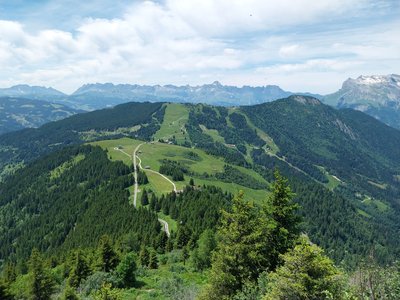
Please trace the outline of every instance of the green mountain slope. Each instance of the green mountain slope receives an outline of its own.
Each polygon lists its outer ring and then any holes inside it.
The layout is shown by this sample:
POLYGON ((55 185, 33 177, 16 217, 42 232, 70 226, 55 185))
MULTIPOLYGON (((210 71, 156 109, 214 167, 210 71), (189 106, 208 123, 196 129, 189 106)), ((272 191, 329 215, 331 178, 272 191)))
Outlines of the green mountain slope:
POLYGON ((0 170, 6 166, 13 163, 28 162, 39 157, 44 154, 48 153, 69 145, 80 144, 86 141, 122 136, 136 136, 147 139, 159 129, 159 124, 163 119, 164 108, 162 103, 129 103, 116 106, 115 108, 105 109, 84 114, 75 115, 69 118, 55 122, 49 123, 37 129, 27 129, 14 133, 7 134, 0 136, 0 170))
POLYGON ((82 111, 73 109, 62 104, 58 104, 42 101, 22 98, 0 97, 0 135, 8 132, 30 127, 38 127, 48 122, 63 119, 82 111))
POLYGON ((1 242, 0 253, 1 259, 20 260, 28 257, 33 247, 49 253, 60 253, 61 249, 65 250, 83 247, 94 247, 102 234, 108 234, 117 240, 122 240, 125 235, 135 233, 144 238, 151 239, 158 235, 160 228, 156 215, 146 210, 137 210, 130 206, 128 201, 129 193, 127 189, 132 183, 131 169, 120 162, 112 162, 108 160, 105 152, 98 147, 81 146, 64 149, 60 152, 56 152, 33 163, 18 171, 4 183, 0 185, 0 204, 2 208, 1 212, 0 235, 1 242))
MULTIPOLYGON (((68 145, 94 142, 106 150, 110 161, 123 161, 127 166, 131 166, 131 156, 136 146, 146 140, 151 142, 142 144, 139 155, 143 166, 158 172, 162 166, 170 180, 177 173, 183 174, 183 180, 176 180, 177 188, 182 190, 192 177, 197 185, 215 185, 228 192, 235 193, 241 189, 245 191, 246 198, 260 201, 266 198, 268 184, 273 178, 273 169, 278 168, 288 177, 297 196, 296 200, 304 207, 299 213, 304 217, 303 229, 310 234, 312 239, 325 247, 337 261, 354 259, 365 254, 372 248, 376 248, 382 262, 396 257, 399 241, 397 234, 400 225, 398 204, 400 133, 361 113, 348 110, 336 110, 323 104, 314 98, 302 96, 293 96, 275 102, 254 106, 231 108, 197 105, 150 103, 128 103, 117 107, 75 116, 60 121, 47 124, 38 129, 22 131, 0 137, 0 161, 3 166, 22 162, 26 164, 47 153, 62 149, 68 145)), ((139 200, 144 189, 153 191, 157 198, 172 190, 170 183, 155 173, 145 171, 150 182, 140 187, 139 200)), ((53 177, 71 164, 64 161, 52 169, 53 177)), ((10 183, 18 177, 11 177, 3 183, 11 189, 10 183)), ((132 193, 127 202, 132 201, 133 187, 131 183, 127 188, 132 193)), ((25 169, 21 169, 16 176, 22 176, 25 169)), ((51 195, 45 194, 47 200, 51 195)))
MULTIPOLYGON (((343 182, 343 186, 348 185, 377 196, 384 196, 380 187, 384 186, 386 197, 395 203, 400 187, 397 177, 400 171, 400 136, 399 132, 360 112, 349 110, 336 110, 323 104, 316 99, 297 96, 293 96, 286 99, 263 105, 242 108, 252 122, 271 136, 280 149, 278 155, 315 179, 323 182, 327 180, 318 166, 323 166, 327 172, 343 182)), ((254 152, 253 157, 257 158, 260 152, 254 152)))

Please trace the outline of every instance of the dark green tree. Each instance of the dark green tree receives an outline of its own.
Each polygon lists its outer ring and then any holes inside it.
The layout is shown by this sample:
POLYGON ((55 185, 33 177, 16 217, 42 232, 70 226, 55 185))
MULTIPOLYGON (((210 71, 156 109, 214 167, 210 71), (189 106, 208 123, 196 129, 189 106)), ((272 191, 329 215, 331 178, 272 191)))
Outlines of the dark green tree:
POLYGON ((148 267, 151 269, 157 269, 158 267, 158 259, 156 251, 153 248, 150 252, 149 262, 148 267))
POLYGON ((67 285, 64 290, 63 297, 62 295, 62 300, 79 300, 79 298, 76 293, 74 289, 69 285, 67 285))
POLYGON ((16 268, 15 264, 11 262, 7 262, 5 265, 3 272, 3 275, 5 282, 10 283, 14 282, 16 278, 16 268))
POLYGON ((9 293, 9 288, 7 283, 1 280, 0 281, 0 299, 5 300, 11 300, 15 298, 9 293))
POLYGON ((143 191, 141 197, 141 202, 142 206, 145 206, 149 204, 148 193, 146 189, 143 189, 143 191))
POLYGON ((268 218, 273 218, 275 225, 272 231, 272 239, 273 246, 270 250, 268 257, 270 264, 269 270, 273 270, 280 264, 280 254, 285 253, 288 249, 292 248, 299 235, 299 226, 300 218, 295 213, 299 206, 293 200, 294 195, 289 187, 287 179, 284 178, 277 169, 274 173, 275 180, 272 186, 270 198, 268 197, 266 205, 264 205, 264 211, 268 218))
POLYGON ((141 249, 139 253, 139 260, 142 267, 147 267, 149 264, 150 258, 150 254, 146 246, 142 245, 141 249))
POLYGON ((39 251, 35 248, 32 252, 29 262, 29 271, 31 275, 30 286, 30 295, 31 299, 36 300, 45 300, 50 299, 52 294, 54 290, 54 282, 49 273, 49 270, 45 266, 43 260, 39 251))
POLYGON ((165 250, 168 242, 168 236, 165 231, 161 231, 158 236, 157 239, 156 244, 156 248, 160 253, 164 253, 165 250))
POLYGON ((269 263, 267 255, 270 250, 272 238, 271 235, 271 229, 275 226, 273 220, 267 218, 261 209, 252 202, 244 201, 242 191, 238 196, 233 199, 232 211, 223 211, 222 214, 221 224, 218 230, 218 236, 219 242, 218 247, 213 256, 210 284, 199 298, 209 300, 230 298, 248 282, 256 282, 260 273, 269 268, 269 263))
POLYGON ((111 238, 107 235, 103 235, 100 239, 99 244, 97 249, 99 269, 104 272, 109 272, 111 271, 117 266, 118 262, 118 257, 116 253, 113 248, 111 238))
POLYGON ((183 264, 185 265, 187 260, 188 260, 190 256, 190 252, 189 245, 187 245, 183 247, 182 250, 182 256, 183 264))
POLYGON ((151 210, 155 210, 155 209, 157 202, 157 198, 155 194, 156 193, 152 193, 152 195, 150 201, 150 208, 151 210))
POLYGON ((343 275, 334 265, 331 259, 326 256, 321 248, 314 244, 311 244, 307 237, 300 237, 300 243, 291 250, 282 256, 283 265, 277 268, 277 270, 268 275, 268 281, 267 292, 263 300, 284 300, 289 299, 310 300, 335 299, 339 300, 344 299, 349 299, 346 292, 347 288, 345 279, 343 275))
POLYGON ((194 186, 194 181, 192 177, 189 182, 189 184, 190 186, 194 186))
POLYGON ((74 254, 72 261, 72 264, 68 279, 68 282, 70 286, 75 288, 79 287, 83 280, 84 280, 90 275, 91 271, 88 263, 84 255, 81 250, 77 250, 74 254))
POLYGON ((138 180, 137 178, 138 184, 143 185, 147 184, 149 183, 148 178, 145 172, 144 171, 138 170, 138 180))
POLYGON ((180 225, 178 228, 176 239, 176 248, 180 249, 187 245, 190 240, 191 236, 191 232, 189 228, 188 227, 184 225, 180 225))
POLYGON ((122 287, 127 288, 133 287, 135 283, 136 279, 135 277, 135 273, 137 269, 136 262, 137 258, 135 254, 132 252, 126 254, 118 265, 116 269, 116 275, 118 279, 121 283, 122 287))
POLYGON ((215 239, 215 235, 213 231, 208 229, 201 234, 197 243, 198 247, 193 250, 191 257, 191 262, 194 268, 198 271, 200 271, 210 267, 211 263, 212 252, 216 247, 217 244, 215 239))

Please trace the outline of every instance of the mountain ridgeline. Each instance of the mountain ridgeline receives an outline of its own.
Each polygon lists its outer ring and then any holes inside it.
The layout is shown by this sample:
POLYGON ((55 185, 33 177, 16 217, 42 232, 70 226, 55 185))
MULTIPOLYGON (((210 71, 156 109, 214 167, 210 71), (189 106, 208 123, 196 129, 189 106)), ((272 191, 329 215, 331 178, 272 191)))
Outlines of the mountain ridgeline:
MULTIPOLYGON (((195 86, 156 85, 120 84, 104 83, 86 84, 76 90, 73 94, 67 95, 52 88, 23 85, 19 85, 8 88, 0 89, 0 96, 5 96, 44 100, 47 101, 60 103, 75 108, 89 111, 113 106, 131 101, 140 102, 166 102, 189 103, 203 103, 213 105, 231 106, 240 105, 250 105, 268 102, 294 94, 292 92, 286 91, 275 85, 269 85, 257 87, 246 86, 240 87, 224 85, 216 81, 211 84, 207 84, 195 86)), ((299 94, 310 95, 320 98, 320 95, 307 93, 301 93, 299 94)))
POLYGON ((350 108, 364 112, 385 123, 395 128, 400 129, 400 76, 395 74, 389 75, 360 76, 356 79, 348 78, 343 84, 341 89, 334 93, 327 95, 322 98, 323 102, 338 108, 350 108))
POLYGON ((38 127, 46 123, 66 118, 82 111, 74 109, 59 103, 51 103, 34 99, 30 99, 9 97, 0 97, 0 135, 7 132, 19 130, 28 127, 38 127))
MULTIPOLYGON (((372 254, 378 263, 385 264, 397 260, 400 254, 400 132, 359 111, 333 108, 310 96, 293 95, 277 101, 250 106, 229 107, 193 104, 134 102, 92 112, 79 114, 32 129, 26 129, 0 136, 0 165, 3 171, 0 186, 0 261, 4 260, 25 277, 30 252, 36 247, 57 266, 76 262, 74 250, 82 248, 96 271, 100 270, 96 256, 104 250, 96 250, 97 241, 104 246, 105 234, 111 239, 118 253, 138 252, 143 276, 162 263, 172 272, 189 272, 186 266, 189 257, 198 272, 210 268, 210 258, 217 242, 230 243, 225 239, 214 240, 215 232, 236 233, 227 228, 236 220, 230 216, 248 210, 241 218, 255 216, 261 220, 273 214, 270 197, 280 191, 274 183, 285 182, 275 170, 279 170, 287 178, 294 195, 285 187, 282 193, 296 202, 289 209, 296 212, 295 220, 301 217, 295 236, 300 232, 306 233, 311 241, 324 248, 328 256, 350 270, 372 254), (134 180, 133 151, 139 156, 143 169, 139 171, 140 205, 133 207, 134 180), (160 182, 164 176, 175 182, 173 193, 170 181, 160 182), (161 226, 160 219, 170 225, 170 232, 161 226), (232 193, 239 189, 246 191, 235 197, 232 193), (180 260, 179 271, 175 263, 180 260)), ((168 287, 181 284, 173 281, 163 284, 166 293, 171 292, 168 287)), ((259 229, 268 233, 274 225, 265 223, 259 229)), ((281 263, 276 252, 271 272, 281 263)), ((71 276, 72 269, 65 267, 64 276, 71 276)), ((244 279, 236 289, 243 289, 244 279)), ((281 246, 287 251, 292 245, 281 246)), ((95 272, 96 277, 106 276, 95 272)), ((225 250, 217 248, 220 254, 225 250)))

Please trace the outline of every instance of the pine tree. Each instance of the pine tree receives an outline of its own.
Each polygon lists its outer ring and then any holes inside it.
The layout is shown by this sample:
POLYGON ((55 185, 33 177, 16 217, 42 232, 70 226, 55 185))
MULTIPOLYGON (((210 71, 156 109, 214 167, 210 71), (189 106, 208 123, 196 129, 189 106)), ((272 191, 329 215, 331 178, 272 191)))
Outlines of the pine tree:
POLYGON ((302 237, 299 244, 287 253, 282 256, 283 265, 277 268, 277 270, 268 275, 268 291, 263 300, 307 299, 335 299, 339 300, 344 299, 348 299, 346 291, 347 287, 343 276, 340 272, 333 264, 332 260, 325 256, 323 250, 309 241, 307 237, 302 237))
POLYGON ((65 288, 62 299, 65 300, 79 300, 79 298, 76 293, 74 289, 70 286, 68 284, 65 288))
POLYGON ((190 229, 186 226, 184 225, 180 225, 178 228, 176 240, 176 248, 180 249, 187 245, 191 237, 191 233, 190 229))
POLYGON ((74 254, 71 270, 69 274, 68 281, 70 286, 75 288, 79 287, 83 280, 84 280, 89 276, 91 272, 90 271, 89 265, 81 250, 77 250, 74 254))
POLYGON ((186 262, 190 256, 189 246, 187 244, 184 248, 183 246, 182 253, 182 257, 184 266, 186 263, 186 262))
POLYGON ((271 229, 274 225, 273 221, 266 218, 264 213, 254 203, 243 200, 243 192, 240 192, 238 196, 233 199, 232 212, 222 211, 221 227, 218 230, 219 243, 218 250, 214 253, 211 272, 210 285, 201 296, 200 299, 206 299, 210 300, 230 298, 248 282, 256 282, 260 273, 269 268, 269 262, 267 256, 271 246, 271 229))
POLYGON ((150 255, 148 267, 151 269, 157 269, 158 267, 158 259, 156 251, 153 248, 150 253, 150 255))
POLYGON ((165 231, 161 231, 158 236, 157 238, 156 245, 157 250, 161 253, 164 253, 165 250, 167 245, 168 239, 168 237, 165 231))
POLYGON ((269 254, 270 270, 274 270, 281 263, 280 254, 285 253, 288 249, 292 248, 299 235, 299 225, 300 219, 295 213, 299 206, 292 201, 294 194, 292 193, 287 180, 276 170, 274 174, 275 180, 271 189, 271 196, 267 199, 267 203, 264 206, 264 210, 267 216, 268 217, 273 219, 275 223, 275 227, 272 232, 273 242, 272 240, 273 246, 269 254))
POLYGON ((45 268, 42 257, 37 249, 33 249, 29 262, 29 270, 31 274, 30 291, 30 295, 33 300, 45 300, 50 299, 54 289, 54 283, 53 279, 49 276, 49 271, 45 268))
POLYGON ((215 236, 212 230, 206 229, 200 236, 198 242, 198 246, 192 253, 191 258, 191 262, 194 268, 199 271, 203 270, 210 267, 211 263, 211 258, 212 252, 216 247, 216 243, 215 236))
POLYGON ((166 245, 166 252, 170 252, 172 251, 174 247, 174 243, 172 238, 169 238, 166 245))
POLYGON ((7 282, 9 284, 15 281, 16 277, 16 268, 15 264, 11 262, 7 262, 5 265, 3 272, 3 276, 6 283, 7 282))
POLYGON ((143 244, 139 253, 139 260, 142 267, 147 267, 149 264, 150 259, 150 255, 148 249, 143 244))
POLYGON ((97 248, 98 255, 98 259, 99 269, 104 272, 109 272, 111 271, 117 266, 118 262, 118 257, 113 248, 112 245, 111 239, 107 235, 103 235, 100 239, 98 249, 97 248))
POLYGON ((194 181, 192 177, 189 182, 189 184, 190 186, 194 186, 194 181))
POLYGON ((133 287, 136 281, 135 274, 137 268, 136 263, 136 256, 135 254, 131 252, 132 253, 127 253, 123 258, 119 264, 116 269, 116 274, 122 285, 122 287, 126 288, 133 287))
POLYGON ((8 289, 8 285, 7 283, 0 280, 0 299, 3 300, 11 300, 15 298, 9 293, 8 289))
POLYGON ((155 210, 155 208, 157 204, 157 198, 155 194, 153 193, 150 200, 150 208, 151 210, 155 210))
POLYGON ((149 204, 148 195, 147 191, 148 190, 144 189, 141 196, 141 202, 142 206, 145 206, 149 204))

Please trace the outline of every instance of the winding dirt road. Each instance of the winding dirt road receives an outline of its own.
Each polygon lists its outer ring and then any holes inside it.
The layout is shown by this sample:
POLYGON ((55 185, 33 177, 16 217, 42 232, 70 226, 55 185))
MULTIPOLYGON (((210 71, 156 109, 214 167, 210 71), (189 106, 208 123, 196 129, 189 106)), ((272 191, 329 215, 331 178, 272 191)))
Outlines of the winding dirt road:
MULTIPOLYGON (((135 148, 133 154, 132 152, 132 156, 121 149, 120 149, 116 147, 113 149, 123 153, 132 159, 134 168, 134 198, 133 203, 135 208, 137 205, 138 181, 138 176, 137 167, 138 165, 141 170, 154 173, 162 177, 170 183, 173 187, 173 191, 176 193, 177 191, 175 183, 169 179, 169 178, 162 174, 156 171, 149 169, 144 169, 141 164, 142 162, 139 156, 136 154, 139 149, 144 143, 141 143, 135 148), (139 162, 137 165, 137 160, 139 160, 139 162)), ((168 224, 165 220, 158 218, 158 221, 163 225, 163 229, 166 233, 169 238, 170 236, 169 226, 168 224)))

